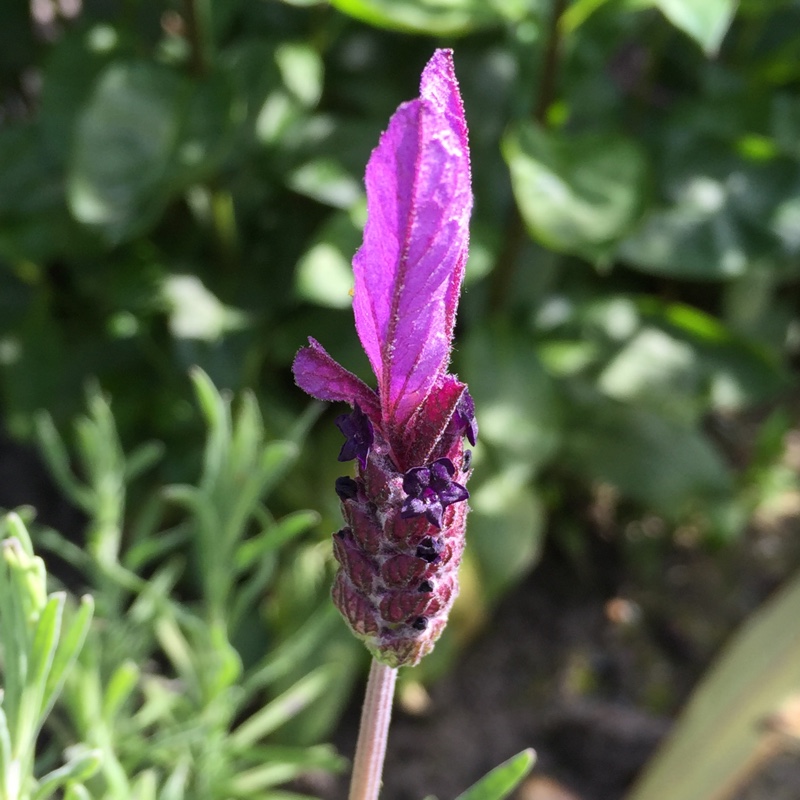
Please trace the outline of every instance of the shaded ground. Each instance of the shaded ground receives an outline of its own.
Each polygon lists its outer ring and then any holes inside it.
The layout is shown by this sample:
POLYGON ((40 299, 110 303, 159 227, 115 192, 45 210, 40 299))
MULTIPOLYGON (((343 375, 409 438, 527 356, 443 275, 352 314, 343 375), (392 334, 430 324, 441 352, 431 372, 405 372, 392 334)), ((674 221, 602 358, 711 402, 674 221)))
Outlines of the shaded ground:
MULTIPOLYGON (((384 800, 419 800, 432 794, 450 800, 499 762, 530 745, 538 751, 536 775, 516 796, 522 800, 620 800, 670 727, 671 721, 728 636, 800 563, 800 510, 797 493, 789 493, 785 507, 756 522, 743 541, 721 551, 709 552, 688 531, 664 532, 656 520, 640 520, 621 526, 593 502, 588 503, 585 517, 591 545, 581 558, 568 557, 558 548, 556 530, 538 568, 501 604, 489 630, 472 644, 454 671, 430 689, 430 707, 416 716, 397 708, 389 741, 384 800), (628 542, 640 535, 662 542, 650 563, 631 563, 628 542)), ((800 796, 800 755, 786 755, 771 763, 736 800, 797 800, 800 796)), ((354 702, 335 743, 347 756, 353 753, 359 708, 354 702)), ((326 792, 331 799, 346 797, 345 780, 326 792)))

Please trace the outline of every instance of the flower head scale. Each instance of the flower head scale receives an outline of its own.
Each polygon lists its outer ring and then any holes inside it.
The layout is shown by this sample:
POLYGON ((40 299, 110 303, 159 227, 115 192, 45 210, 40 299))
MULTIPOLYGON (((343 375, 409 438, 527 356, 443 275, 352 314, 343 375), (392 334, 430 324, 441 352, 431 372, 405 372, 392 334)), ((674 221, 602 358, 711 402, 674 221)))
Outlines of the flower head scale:
POLYGON ((338 364, 313 338, 297 355, 292 369, 299 386, 317 399, 348 402, 355 410, 336 419, 345 440, 339 460, 356 459, 356 479, 339 478, 336 488, 348 526, 334 537, 334 553, 341 566, 332 591, 335 603, 356 634, 364 640, 377 659, 393 666, 417 663, 431 648, 443 629, 457 590, 457 569, 463 548, 469 460, 464 458, 463 437, 474 444, 477 431, 472 400, 465 385, 447 371, 457 307, 468 251, 468 226, 472 200, 466 124, 450 51, 437 50, 423 71, 419 97, 398 107, 370 158, 366 171, 367 215, 363 243, 353 259, 355 286, 353 307, 357 332, 377 379, 377 393, 338 364))

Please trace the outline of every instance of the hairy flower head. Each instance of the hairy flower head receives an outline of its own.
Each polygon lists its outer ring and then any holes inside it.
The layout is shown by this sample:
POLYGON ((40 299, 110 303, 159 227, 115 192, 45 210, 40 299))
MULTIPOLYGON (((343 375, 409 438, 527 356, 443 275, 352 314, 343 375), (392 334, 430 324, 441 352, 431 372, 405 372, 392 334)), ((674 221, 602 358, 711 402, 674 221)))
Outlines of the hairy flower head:
POLYGON ((363 243, 353 259, 355 286, 353 307, 357 332, 377 380, 377 392, 339 365, 313 338, 298 353, 292 368, 298 385, 316 399, 348 402, 354 409, 335 421, 345 438, 339 460, 356 460, 356 478, 342 477, 335 484, 347 526, 334 535, 334 553, 341 566, 333 588, 334 601, 351 627, 378 659, 393 666, 419 663, 441 633, 457 591, 457 571, 464 545, 469 454, 464 452, 464 436, 474 445, 477 432, 473 403, 465 384, 447 372, 459 296, 468 252, 468 226, 472 201, 467 129, 450 50, 437 50, 423 71, 419 97, 398 107, 370 158, 366 171, 367 215, 363 243))

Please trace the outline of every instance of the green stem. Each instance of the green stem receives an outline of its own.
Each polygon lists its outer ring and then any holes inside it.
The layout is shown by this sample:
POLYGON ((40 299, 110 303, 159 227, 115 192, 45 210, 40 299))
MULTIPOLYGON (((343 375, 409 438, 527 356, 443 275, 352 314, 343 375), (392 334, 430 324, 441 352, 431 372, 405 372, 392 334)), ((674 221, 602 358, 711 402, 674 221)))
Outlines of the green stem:
POLYGON ((349 796, 349 800, 378 800, 392 709, 392 704, 397 673, 397 669, 385 665, 373 659, 369 675, 356 748, 349 796))

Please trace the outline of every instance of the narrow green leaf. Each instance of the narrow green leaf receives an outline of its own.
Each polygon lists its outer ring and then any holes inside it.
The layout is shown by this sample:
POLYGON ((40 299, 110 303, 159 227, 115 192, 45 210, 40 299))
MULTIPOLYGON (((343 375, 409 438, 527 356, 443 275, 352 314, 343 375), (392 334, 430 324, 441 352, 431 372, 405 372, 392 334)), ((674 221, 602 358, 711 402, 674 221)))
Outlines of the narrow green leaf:
POLYGON ((125 467, 125 478, 126 482, 130 482, 160 461, 164 453, 165 448, 162 442, 147 442, 137 448, 127 456, 125 467))
POLYGON ((37 531, 37 542, 42 549, 56 553, 68 563, 79 570, 87 570, 92 568, 92 559, 85 549, 71 541, 55 530, 46 528, 37 531))
POLYGON ((627 800, 689 800, 732 796, 771 735, 768 723, 784 701, 800 693, 800 574, 770 599, 736 634, 699 685, 666 742, 647 767, 627 800))
POLYGON ((526 749, 495 768, 470 788, 456 798, 456 800, 502 800, 508 796, 530 772, 536 760, 536 753, 531 749, 526 749))
POLYGON ((263 421, 257 399, 253 393, 248 391, 243 393, 237 407, 233 429, 230 452, 230 459, 233 466, 245 469, 256 462, 264 444, 264 430, 263 421))
POLYGON ((238 549, 236 555, 237 568, 247 569, 270 553, 277 551, 289 542, 311 529, 320 522, 320 516, 316 511, 302 510, 287 515, 269 527, 257 536, 244 542, 238 549))
POLYGON ((64 792, 64 796, 63 800, 92 800, 92 796, 83 784, 70 782, 64 792))
POLYGON ((250 698, 258 691, 281 679, 291 672, 297 663, 302 663, 321 644, 331 627, 337 623, 338 613, 331 603, 325 603, 287 639, 276 649, 269 653, 262 663, 250 672, 243 688, 245 698, 250 698))
POLYGON ((42 778, 37 788, 33 794, 33 800, 47 800, 59 788, 69 781, 83 782, 95 774, 102 764, 103 759, 102 752, 97 749, 90 749, 80 748, 66 764, 59 768, 50 772, 42 778))
POLYGON ((94 612, 94 600, 90 595, 86 595, 81 598, 79 607, 68 622, 66 629, 60 639, 48 677, 42 702, 44 714, 48 713, 59 694, 68 673, 74 663, 84 644, 89 630, 94 612))
POLYGON ((257 712, 236 729, 230 736, 230 745, 237 750, 243 750, 251 746, 280 727, 286 722, 296 716, 310 705, 328 689, 334 676, 333 670, 323 665, 307 675, 288 690, 257 712))
POLYGON ((157 796, 158 782, 158 775, 156 771, 152 769, 147 769, 137 775, 132 788, 130 800, 156 800, 157 796))
MULTIPOLYGON (((36 620, 47 602, 46 585, 46 571, 42 559, 37 556, 31 557, 25 552, 19 539, 13 537, 5 541, 2 553, 4 560, 8 566, 11 580, 10 593, 15 611, 13 617, 16 621, 18 630, 26 632, 26 636, 20 643, 27 643, 27 635, 30 628, 30 623, 36 620)), ((27 646, 18 652, 27 652, 27 646)))
POLYGON ((103 699, 102 716, 107 724, 112 725, 121 708, 130 696, 136 686, 140 676, 140 669, 133 661, 125 661, 116 668, 108 682, 103 699))
POLYGON ((0 775, 7 775, 9 770, 12 757, 12 749, 10 733, 8 725, 8 720, 2 704, 3 697, 2 692, 0 692, 0 775))
POLYGON ((209 377, 202 369, 195 367, 190 371, 190 377, 194 386, 197 399, 207 424, 211 429, 228 426, 228 414, 226 405, 220 394, 209 377))
POLYGON ((15 512, 9 512, 3 520, 4 526, 7 530, 7 537, 15 539, 18 543, 24 553, 30 558, 34 557, 33 545, 26 527, 20 516, 15 512))
POLYGON ((253 748, 248 754, 248 759, 257 764, 276 763, 296 764, 306 770, 319 770, 329 772, 342 772, 349 766, 349 761, 338 753, 332 745, 325 744, 312 746, 272 745, 262 746, 253 748))
POLYGON ((196 524, 196 536, 204 553, 212 554, 212 557, 219 557, 218 549, 221 542, 221 526, 218 514, 213 502, 213 498, 204 489, 188 485, 172 485, 164 488, 163 492, 165 499, 180 503, 192 513, 196 524))
MULTIPOLYGON (((268 493, 288 470, 297 457, 299 449, 293 442, 276 441, 266 445, 260 454, 256 463, 250 466, 249 474, 243 474, 238 493, 233 497, 227 498, 230 504, 223 536, 225 542, 232 544, 241 539, 246 525, 256 506, 268 493)), ((232 464, 232 471, 238 475, 242 470, 242 465, 232 464)))
POLYGON ((196 396, 208 428, 207 444, 204 452, 202 486, 207 491, 216 485, 227 466, 231 443, 232 427, 230 405, 220 394, 207 374, 198 368, 194 368, 190 373, 196 396))
POLYGON ((265 446, 260 456, 258 466, 263 484, 261 497, 269 493, 296 461, 299 449, 295 443, 288 441, 274 441, 265 446))
POLYGON ((268 788, 284 784, 300 776, 305 769, 297 764, 278 763, 266 764, 241 772, 226 785, 226 792, 236 797, 247 798, 252 797, 253 793, 268 788))
POLYGON ((176 765, 165 782, 159 796, 159 800, 183 800, 188 782, 191 766, 190 762, 185 759, 176 765))
POLYGON ((174 619, 164 616, 156 621, 156 634, 159 642, 181 678, 186 682, 187 686, 196 691, 200 685, 199 678, 192 648, 180 627, 174 619))
POLYGON ((16 731, 20 703, 25 684, 27 667, 26 660, 28 645, 28 633, 27 618, 23 606, 24 598, 19 590, 15 574, 13 555, 14 548, 21 551, 22 547, 17 539, 12 538, 0 541, 0 601, 0 648, 5 655, 3 665, 3 708, 6 726, 16 731), (16 657, 7 656, 14 653, 16 657))
POLYGON ((158 532, 158 535, 142 535, 138 540, 124 555, 124 566, 131 571, 141 574, 147 566, 154 562, 160 562, 172 552, 186 546, 193 536, 191 524, 183 523, 170 530, 158 532))
MULTIPOLYGON (((56 653, 61 627, 66 596, 62 591, 51 596, 41 614, 37 623, 31 650, 30 665, 28 676, 28 684, 37 694, 41 701, 45 701, 46 688, 56 653)), ((37 716, 44 709, 36 708, 37 716)))

